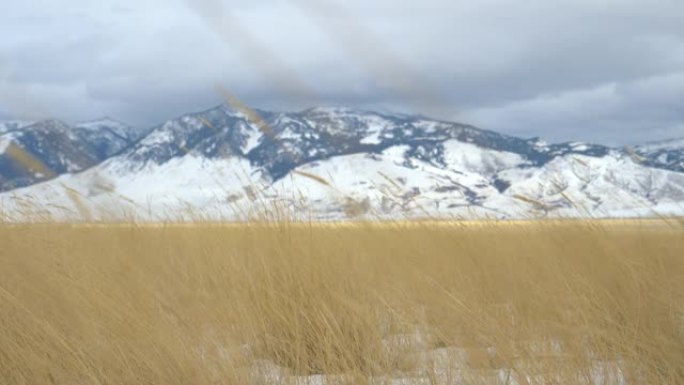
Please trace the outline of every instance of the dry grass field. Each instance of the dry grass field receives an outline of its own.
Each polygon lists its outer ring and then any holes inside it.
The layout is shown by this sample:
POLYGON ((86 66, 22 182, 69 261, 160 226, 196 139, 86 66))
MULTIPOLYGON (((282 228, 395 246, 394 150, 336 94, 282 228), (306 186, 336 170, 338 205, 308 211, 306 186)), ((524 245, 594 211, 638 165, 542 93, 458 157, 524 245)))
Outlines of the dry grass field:
POLYGON ((678 220, 640 221, 602 221, 338 224, 150 225, 0 225, 0 384, 613 384, 684 384, 684 223, 678 220))

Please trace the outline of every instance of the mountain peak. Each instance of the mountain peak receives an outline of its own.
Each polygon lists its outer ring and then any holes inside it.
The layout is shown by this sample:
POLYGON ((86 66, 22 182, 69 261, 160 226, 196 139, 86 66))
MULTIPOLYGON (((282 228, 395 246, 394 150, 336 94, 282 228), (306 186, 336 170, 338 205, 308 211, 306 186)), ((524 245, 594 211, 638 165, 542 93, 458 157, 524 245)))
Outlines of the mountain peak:
POLYGON ((68 124, 63 121, 56 119, 47 119, 45 120, 39 121, 27 126, 22 127, 22 130, 29 131, 37 130, 60 131, 67 131, 71 128, 68 124))

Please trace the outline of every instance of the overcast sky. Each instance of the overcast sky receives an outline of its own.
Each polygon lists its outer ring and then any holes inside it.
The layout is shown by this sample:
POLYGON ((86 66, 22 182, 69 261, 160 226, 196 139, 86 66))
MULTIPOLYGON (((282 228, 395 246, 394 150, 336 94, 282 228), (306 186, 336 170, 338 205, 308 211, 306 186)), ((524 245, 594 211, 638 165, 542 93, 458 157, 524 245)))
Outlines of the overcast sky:
POLYGON ((144 128, 189 111, 201 110, 222 102, 221 88, 252 106, 269 109, 295 110, 317 105, 336 105, 426 114, 524 137, 541 136, 551 141, 584 140, 616 145, 684 136, 684 0, 669 0, 323 0, 1 0, 0 5, 0 118, 25 118, 57 117, 71 122, 109 116, 144 128))

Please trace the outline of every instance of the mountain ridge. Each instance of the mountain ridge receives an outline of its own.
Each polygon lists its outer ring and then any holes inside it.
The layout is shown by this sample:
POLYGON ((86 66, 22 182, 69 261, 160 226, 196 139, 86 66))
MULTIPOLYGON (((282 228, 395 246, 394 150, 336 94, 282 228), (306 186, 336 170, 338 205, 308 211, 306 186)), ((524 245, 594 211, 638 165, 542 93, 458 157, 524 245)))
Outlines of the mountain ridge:
MULTIPOLYGON (((75 128, 71 135, 89 145, 76 146, 71 155, 98 153, 92 160, 58 173, 54 181, 37 180, 38 184, 0 195, 4 207, 14 207, 10 195, 31 196, 78 212, 65 188, 78 192, 95 206, 121 207, 138 212, 147 204, 147 218, 160 211, 177 212, 182 207, 211 212, 221 219, 232 218, 263 209, 263 205, 284 204, 290 211, 309 210, 316 218, 340 218, 350 214, 392 216, 392 210, 400 210, 402 215, 415 216, 424 211, 432 216, 467 215, 473 212, 504 218, 520 217, 523 209, 541 216, 567 215, 618 216, 663 209, 666 213, 681 213, 684 200, 684 147, 646 144, 631 151, 583 142, 549 144, 538 138, 524 139, 477 128, 473 126, 412 115, 384 113, 337 107, 312 108, 296 112, 258 112, 263 122, 255 122, 243 113, 223 104, 206 110, 182 115, 151 128, 138 136, 109 119, 75 128), (103 150, 101 146, 109 140, 119 141, 117 147, 103 150), (228 205, 243 213, 226 212, 228 205)), ((12 132, 0 134, 0 144, 9 137, 12 132)), ((61 133, 70 128, 53 123, 61 133)), ((4 172, 0 150, 0 172, 4 172)), ((27 131, 43 132, 35 127, 27 131)), ((32 153, 41 153, 33 146, 32 153)))
POLYGON ((63 174, 79 172, 94 166, 122 151, 136 139, 134 129, 122 123, 111 121, 91 121, 70 125, 57 119, 49 119, 36 122, 26 122, 0 134, 0 186, 0 191, 6 191, 46 181, 63 174))

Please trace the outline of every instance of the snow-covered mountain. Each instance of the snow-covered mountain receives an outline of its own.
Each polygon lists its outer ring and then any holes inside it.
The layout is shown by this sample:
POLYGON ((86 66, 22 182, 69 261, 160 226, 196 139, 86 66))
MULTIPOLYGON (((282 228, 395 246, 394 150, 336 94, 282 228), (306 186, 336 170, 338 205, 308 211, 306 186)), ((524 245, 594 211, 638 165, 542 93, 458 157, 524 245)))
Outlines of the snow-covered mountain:
MULTIPOLYGON (((99 149, 104 161, 77 174, 71 170, 51 181, 1 194, 0 201, 7 218, 20 220, 30 206, 39 217, 47 215, 73 219, 134 218, 151 220, 203 218, 210 219, 242 219, 272 215, 320 219, 410 217, 508 218, 555 216, 589 216, 602 217, 684 213, 684 174, 680 164, 650 164, 654 145, 639 147, 636 152, 585 143, 548 144, 537 138, 526 140, 460 124, 407 115, 379 113, 341 108, 316 108, 294 113, 258 111, 249 114, 221 106, 202 112, 185 115, 155 127, 137 142, 110 123, 75 126, 77 142, 99 149)), ((669 152, 676 152, 676 146, 668 146, 669 152)))
POLYGON ((0 121, 0 134, 3 134, 9 131, 17 130, 30 125, 34 123, 34 122, 18 120, 10 120, 6 121, 0 121))
POLYGON ((75 173, 96 165, 121 151, 133 143, 137 138, 137 131, 123 124, 110 119, 81 123, 72 126, 58 120, 48 120, 35 123, 21 122, 6 122, 1 125, 6 131, 0 131, 0 192, 34 184, 67 173, 75 173))
POLYGON ((391 115, 341 108, 315 108, 296 113, 278 113, 258 111, 264 127, 250 118, 225 106, 220 106, 213 109, 198 113, 186 115, 167 122, 153 129, 148 135, 125 152, 121 160, 134 168, 150 163, 162 164, 174 158, 192 154, 211 159, 239 156, 249 159, 252 164, 262 169, 275 180, 282 178, 299 165, 336 156, 363 153, 377 153, 394 146, 405 145, 410 148, 407 156, 422 160, 439 167, 445 166, 443 142, 453 139, 483 148, 520 154, 533 165, 542 165, 556 157, 571 153, 580 155, 603 156, 610 152, 608 147, 581 143, 548 145, 537 139, 525 140, 475 128, 467 125, 433 120, 421 117, 395 114, 391 115))
POLYGON ((643 162, 649 166, 672 170, 675 171, 684 172, 684 138, 677 139, 674 139, 649 143, 636 147, 636 153, 643 158, 643 162))

